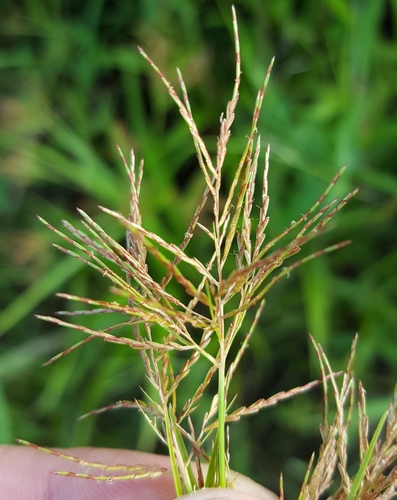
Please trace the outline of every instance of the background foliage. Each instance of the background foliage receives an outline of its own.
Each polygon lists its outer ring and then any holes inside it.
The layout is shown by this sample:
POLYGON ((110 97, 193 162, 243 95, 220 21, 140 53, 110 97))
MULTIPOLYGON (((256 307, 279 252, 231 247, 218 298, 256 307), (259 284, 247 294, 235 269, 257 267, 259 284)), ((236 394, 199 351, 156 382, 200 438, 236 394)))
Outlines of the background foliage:
MULTIPOLYGON (((107 282, 51 247, 54 236, 36 220, 37 213, 58 227, 62 217, 74 221, 77 205, 93 216, 122 242, 123 230, 98 212, 97 204, 128 213, 128 183, 115 147, 117 141, 126 154, 131 146, 146 163, 141 208, 146 226, 178 244, 204 188, 189 135, 165 89, 135 49, 139 43, 172 81, 176 82, 175 67, 180 67, 187 83, 196 120, 214 149, 220 116, 231 94, 235 74, 230 5, 229 1, 116 1, 4 0, 1 19, 0 138, 1 285, 0 342, 0 442, 11 443, 16 436, 47 446, 96 445, 162 451, 141 417, 129 411, 118 411, 77 422, 76 417, 97 407, 140 396, 139 385, 146 385, 139 357, 122 347, 93 342, 49 367, 39 368, 49 357, 80 339, 76 332, 62 330, 34 319, 33 313, 45 314, 72 307, 53 296, 55 290, 106 299, 107 282)), ((302 267, 270 293, 260 325, 234 385, 242 404, 306 382, 319 375, 306 333, 310 332, 324 346, 336 370, 344 366, 355 330, 361 333, 354 370, 368 391, 368 414, 378 419, 389 401, 397 375, 397 349, 394 337, 397 323, 396 252, 397 192, 396 167, 397 1, 281 0, 274 2, 248 0, 235 2, 239 20, 243 76, 241 99, 236 119, 228 166, 231 173, 248 129, 256 92, 260 87, 272 54, 277 56, 260 123, 263 144, 271 143, 269 236, 277 234, 316 200, 342 163, 350 164, 336 190, 340 196, 359 184, 360 194, 339 214, 337 228, 314 243, 313 249, 351 237, 353 245, 302 267)), ((276 489, 279 471, 284 469, 287 493, 296 492, 311 452, 318 446, 321 415, 321 393, 315 391, 232 426, 232 467, 276 489)), ((92 318, 91 324, 97 327, 109 318, 92 318)), ((198 241, 197 252, 206 256, 198 241)), ((353 433, 351 443, 353 452, 356 441, 353 433)))

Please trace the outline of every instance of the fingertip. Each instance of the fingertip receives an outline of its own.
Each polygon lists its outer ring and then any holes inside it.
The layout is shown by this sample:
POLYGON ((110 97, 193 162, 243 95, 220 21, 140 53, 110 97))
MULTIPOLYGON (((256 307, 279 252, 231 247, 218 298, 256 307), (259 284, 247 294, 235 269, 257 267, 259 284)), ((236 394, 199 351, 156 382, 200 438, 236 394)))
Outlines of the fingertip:
POLYGON ((244 491, 225 488, 209 488, 207 489, 202 489, 196 492, 192 493, 188 495, 184 495, 176 500, 277 500, 278 497, 269 491, 264 489, 263 494, 259 495, 244 491))

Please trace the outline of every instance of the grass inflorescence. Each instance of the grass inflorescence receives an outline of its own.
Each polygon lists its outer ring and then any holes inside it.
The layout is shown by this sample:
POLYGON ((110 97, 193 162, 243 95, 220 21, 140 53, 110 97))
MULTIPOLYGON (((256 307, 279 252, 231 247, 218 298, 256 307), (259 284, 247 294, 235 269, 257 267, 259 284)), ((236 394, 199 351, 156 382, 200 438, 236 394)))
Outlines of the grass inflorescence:
MULTIPOLYGON (((171 471, 155 469, 94 464, 63 454, 58 455, 84 465, 103 469, 100 475, 57 473, 101 480, 149 477, 172 473, 177 496, 205 487, 233 487, 233 476, 229 467, 228 427, 230 423, 311 388, 316 382, 260 399, 247 406, 235 407, 236 395, 230 393, 231 381, 250 340, 265 304, 266 294, 275 284, 307 261, 346 246, 348 240, 298 258, 304 244, 323 233, 333 218, 356 193, 357 188, 341 199, 328 200, 328 195, 344 171, 345 166, 336 174, 325 191, 311 207, 279 235, 267 241, 266 230, 269 220, 268 176, 270 147, 266 147, 265 158, 261 160, 261 140, 257 130, 259 116, 274 60, 270 63, 262 87, 257 95, 246 143, 225 196, 223 170, 239 95, 241 76, 240 50, 236 16, 233 8, 233 19, 236 62, 235 82, 231 98, 221 119, 216 154, 212 157, 196 125, 181 71, 177 71, 182 98, 144 50, 138 49, 161 79, 188 127, 194 144, 197 160, 205 182, 205 189, 182 242, 177 246, 144 227, 140 207, 140 192, 143 176, 143 160, 137 166, 133 151, 128 162, 119 149, 131 186, 130 211, 128 217, 102 206, 102 211, 127 229, 126 246, 113 238, 85 212, 79 209, 84 230, 64 221, 65 232, 57 229, 43 219, 40 220, 65 241, 66 245, 56 247, 88 265, 110 280, 115 300, 105 301, 68 294, 58 294, 63 298, 81 303, 90 309, 58 313, 65 316, 118 313, 124 315, 124 320, 105 329, 90 328, 55 317, 38 316, 44 320, 83 332, 85 338, 50 359, 50 364, 96 338, 139 350, 147 377, 157 397, 145 393, 143 400, 123 401, 91 413, 122 407, 139 409, 158 437, 167 447, 171 464, 171 471), (189 375, 195 364, 204 361, 209 365, 204 378, 192 391, 189 400, 180 400, 178 388, 189 375), (210 259, 204 263, 193 251, 196 232, 204 233, 212 249, 210 259), (205 392, 211 391, 215 384, 217 388, 201 419, 194 417, 205 392), (156 281, 151 275, 147 261, 148 254, 164 269, 163 278, 156 281), (181 290, 182 294, 173 295, 167 286, 173 281, 181 290), (249 326, 247 312, 256 309, 249 326), (205 206, 207 211, 204 223, 201 217, 205 206)), ((395 437, 396 419, 393 405, 389 411, 385 445, 381 448, 377 443, 384 417, 369 444, 363 388, 359 390, 361 467, 352 480, 347 472, 346 434, 352 408, 353 382, 351 358, 340 388, 320 346, 313 340, 322 370, 325 399, 324 423, 321 429, 323 444, 316 462, 311 461, 299 499, 316 499, 330 486, 338 469, 341 485, 332 498, 377 498, 394 488, 394 475, 386 476, 384 472, 393 462, 396 452, 395 437), (336 397, 336 414, 332 423, 328 425, 327 386, 330 382, 336 397)))

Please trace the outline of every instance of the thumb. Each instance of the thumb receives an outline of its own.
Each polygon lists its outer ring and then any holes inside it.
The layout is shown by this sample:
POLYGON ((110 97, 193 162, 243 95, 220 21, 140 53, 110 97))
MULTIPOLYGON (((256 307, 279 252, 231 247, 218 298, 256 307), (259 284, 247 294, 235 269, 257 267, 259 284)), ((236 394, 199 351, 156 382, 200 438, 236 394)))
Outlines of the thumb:
POLYGON ((178 500, 279 500, 277 495, 246 477, 241 475, 238 475, 234 482, 235 489, 223 488, 205 488, 190 494, 181 496, 178 500))

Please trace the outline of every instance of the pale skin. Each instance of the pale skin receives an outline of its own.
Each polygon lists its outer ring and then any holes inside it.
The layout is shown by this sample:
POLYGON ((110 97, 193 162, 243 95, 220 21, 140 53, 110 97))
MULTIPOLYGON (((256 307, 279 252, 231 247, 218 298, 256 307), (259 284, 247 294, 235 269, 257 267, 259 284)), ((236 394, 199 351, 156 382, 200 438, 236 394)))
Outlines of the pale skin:
MULTIPOLYGON (((56 456, 28 447, 2 445, 0 449, 0 486, 1 498, 9 500, 115 500, 175 500, 175 492, 171 475, 165 475, 155 478, 146 478, 134 480, 115 481, 111 484, 104 481, 54 475, 51 471, 58 470, 65 470, 73 472, 89 472, 82 465, 67 461, 56 456)), ((126 464, 133 465, 138 464, 164 467, 169 469, 169 461, 167 457, 139 452, 124 450, 93 448, 72 448, 59 451, 87 460, 111 464, 126 464)), ((209 489, 203 490, 179 498, 189 500, 277 500, 277 496, 261 486, 242 476, 237 477, 234 490, 224 489, 209 489)))

